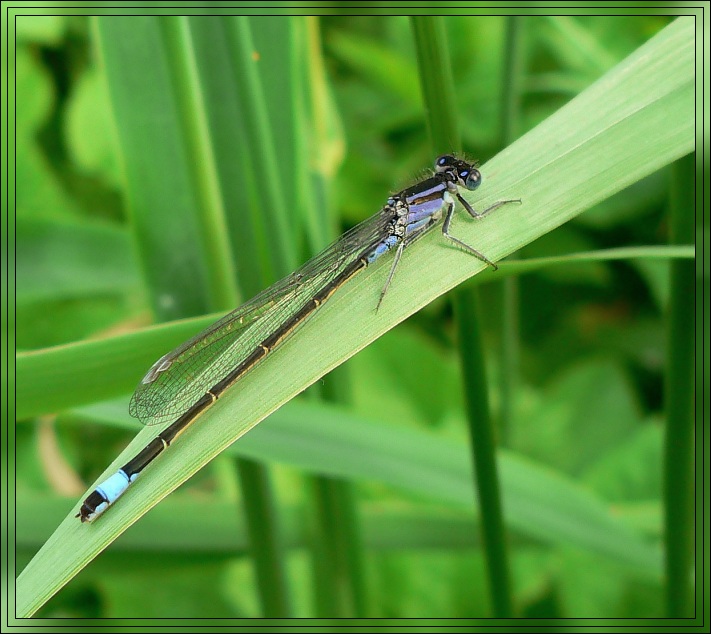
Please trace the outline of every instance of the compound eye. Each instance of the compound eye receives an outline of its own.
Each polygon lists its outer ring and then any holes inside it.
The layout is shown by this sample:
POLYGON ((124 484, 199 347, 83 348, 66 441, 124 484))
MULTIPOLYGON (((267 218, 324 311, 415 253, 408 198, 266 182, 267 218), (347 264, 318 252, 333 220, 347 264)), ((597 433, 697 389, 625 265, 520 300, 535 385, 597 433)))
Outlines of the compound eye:
POLYGON ((442 172, 444 171, 453 164, 455 160, 453 156, 449 155, 444 155, 437 158, 435 162, 435 170, 438 172, 442 172))
POLYGON ((465 175, 464 173, 460 173, 460 177, 464 182, 466 189, 473 190, 477 188, 481 183, 481 173, 477 169, 473 169, 465 175))

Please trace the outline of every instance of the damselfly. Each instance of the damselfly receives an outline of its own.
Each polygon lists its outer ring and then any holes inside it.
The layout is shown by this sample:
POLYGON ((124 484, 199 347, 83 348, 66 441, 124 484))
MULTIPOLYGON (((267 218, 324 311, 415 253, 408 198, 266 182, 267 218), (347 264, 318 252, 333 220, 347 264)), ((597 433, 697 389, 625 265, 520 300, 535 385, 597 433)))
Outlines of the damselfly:
POLYGON ((77 515, 83 523, 93 521, 118 499, 147 466, 190 424, 226 390, 252 369, 351 278, 390 251, 396 252, 376 307, 377 311, 391 283, 404 249, 443 218, 442 233, 450 241, 495 269, 496 265, 480 252, 448 233, 457 201, 475 219, 507 203, 521 201, 505 200, 497 202, 481 213, 477 213, 459 192, 459 187, 472 191, 481 184, 481 174, 475 165, 447 154, 436 160, 432 176, 390 197, 380 212, 353 228, 295 272, 265 290, 156 362, 143 377, 130 402, 129 412, 148 426, 173 421, 132 459, 95 489, 84 501, 77 515))

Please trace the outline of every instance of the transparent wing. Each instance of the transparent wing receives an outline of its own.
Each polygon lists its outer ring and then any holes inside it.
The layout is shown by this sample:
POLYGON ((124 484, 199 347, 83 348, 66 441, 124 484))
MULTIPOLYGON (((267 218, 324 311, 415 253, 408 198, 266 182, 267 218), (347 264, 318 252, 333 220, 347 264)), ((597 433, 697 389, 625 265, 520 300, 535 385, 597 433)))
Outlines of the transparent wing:
POLYGON ((301 309, 316 293, 340 274, 350 263, 368 253, 385 234, 392 215, 386 206, 381 212, 369 218, 342 235, 339 239, 303 265, 298 270, 269 287, 160 359, 152 366, 136 389, 129 406, 129 413, 149 426, 174 420, 186 412, 201 396, 243 362, 259 344, 301 309))

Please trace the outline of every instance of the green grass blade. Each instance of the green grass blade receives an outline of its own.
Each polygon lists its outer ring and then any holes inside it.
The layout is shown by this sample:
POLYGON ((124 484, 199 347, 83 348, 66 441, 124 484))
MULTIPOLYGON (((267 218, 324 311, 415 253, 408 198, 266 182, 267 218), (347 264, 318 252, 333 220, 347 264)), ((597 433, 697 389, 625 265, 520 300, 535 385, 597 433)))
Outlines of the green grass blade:
POLYGON ((270 240, 272 257, 277 273, 283 276, 294 269, 298 261, 293 238, 295 225, 289 216, 284 192, 279 183, 279 163, 277 159, 277 141, 268 114, 265 98, 265 90, 257 67, 258 55, 254 46, 250 19, 245 16, 236 16, 228 19, 226 33, 229 53, 235 65, 235 78, 238 82, 240 102, 244 117, 244 128, 247 135, 254 171, 259 180, 261 205, 267 212, 271 220, 270 233, 274 239, 270 240))
POLYGON ((446 35, 444 19, 440 17, 420 16, 412 16, 411 21, 417 56, 421 87, 423 95, 430 141, 429 145, 435 155, 461 151, 461 135, 458 124, 455 94, 450 58, 446 45, 446 35))
MULTIPOLYGON (((501 343, 500 347, 499 398, 498 432, 500 444, 506 445, 512 420, 516 410, 520 368, 520 292, 517 277, 509 277, 501 284, 501 343)), ((525 29, 526 22, 522 16, 507 16, 503 72, 502 79, 500 136, 501 140, 500 147, 505 147, 517 139, 521 113, 521 102, 525 77, 523 50, 525 29)))
MULTIPOLYGON (((198 204, 194 212, 198 217, 200 229, 199 237, 204 245, 202 255, 209 274, 211 297, 208 306, 212 309, 231 309, 237 302, 236 283, 225 217, 222 194, 217 176, 216 157, 206 115, 206 98, 200 82, 200 70, 196 62, 194 44, 186 17, 160 20, 160 29, 165 45, 166 57, 171 63, 170 73, 175 92, 174 100, 179 110, 198 204)), ((160 254, 162 260, 172 249, 172 245, 164 241, 160 254)))
MULTIPOLYGON (((299 163, 296 167, 302 174, 304 186, 300 193, 305 215, 304 222, 311 254, 319 252, 337 237, 332 191, 333 179, 342 162, 344 141, 323 58, 320 23, 316 17, 310 17, 300 24, 300 44, 309 62, 304 71, 301 100, 302 112, 301 129, 305 130, 299 163)), ((365 566, 355 494, 351 482, 316 474, 310 481, 313 534, 311 545, 313 595, 317 614, 334 618, 362 617, 366 615, 367 594, 364 570, 365 566)), ((349 373, 344 365, 329 375, 323 386, 313 386, 309 391, 310 396, 331 402, 345 403, 350 396, 349 373)))
MULTIPOLYGON (((578 97, 482 167, 484 182, 480 192, 466 197, 479 208, 511 195, 523 198, 524 204, 501 209, 490 217, 476 224, 458 216, 453 228, 456 235, 497 260, 571 219, 577 214, 693 150, 695 138, 694 19, 685 17, 676 20, 578 97)), ((482 270, 482 264, 442 243, 442 238, 434 231, 413 245, 399 267, 397 280, 377 314, 374 309, 388 266, 375 266, 353 280, 307 324, 242 381, 238 390, 229 391, 142 476, 141 486, 133 487, 101 521, 90 527, 80 525, 73 517, 76 506, 17 580, 17 616, 29 616, 132 523, 241 435, 299 392, 429 302, 482 270)), ((110 468, 116 468, 151 438, 154 430, 143 430, 110 468)))
MULTIPOLYGON (((480 514, 483 519, 481 526, 493 616, 500 618, 510 617, 513 613, 506 544, 506 532, 503 521, 499 480, 497 471, 495 435, 490 411, 485 358, 480 328, 480 314, 476 289, 461 288, 454 296, 455 313, 457 325, 459 354, 463 377, 471 453, 474 464, 480 514)), ((431 142, 435 156, 450 149, 461 150, 461 140, 457 124, 457 111, 454 95, 454 87, 446 41, 444 22, 441 17, 416 16, 412 21, 431 142)))
POLYGON ((22 260, 18 262, 17 279, 18 290, 16 300, 19 307, 38 302, 83 297, 92 297, 100 294, 123 293, 140 288, 140 281, 131 258, 130 243, 126 232, 111 226, 52 220, 24 219, 20 217, 17 223, 17 249, 24 254, 22 260), (62 262, 61 268, 52 265, 57 261, 62 262))
POLYGON ((269 247, 264 215, 260 207, 259 183, 250 160, 250 153, 241 102, 240 82, 229 50, 226 21, 190 15, 187 19, 202 94, 210 140, 226 218, 228 234, 243 300, 255 293, 265 285, 265 280, 273 279, 274 274, 269 255, 269 247))
MULTIPOLYGON (((664 470, 665 526, 668 618, 687 618, 694 615, 693 590, 691 585, 694 551, 694 401, 695 312, 694 307, 696 280, 695 263, 691 261, 676 261, 671 264, 670 297, 667 338, 667 364, 665 387, 666 432, 664 470)), ((691 212, 695 204, 695 156, 689 155, 676 163, 673 170, 670 244, 684 244, 694 240, 696 219, 691 212)))
MULTIPOLYGON (((245 250, 253 256, 254 245, 244 245, 255 235, 268 236, 267 245, 273 246, 271 237, 275 235, 277 248, 261 250, 271 255, 267 266, 241 258, 242 286, 250 296, 270 280, 274 270, 284 273, 293 266, 294 237, 293 222, 289 225, 282 187, 294 187, 288 178, 264 178, 265 174, 278 174, 281 168, 288 173, 295 173, 288 157, 294 156, 288 145, 294 127, 289 100, 292 71, 283 61, 293 59, 290 35, 292 20, 269 21, 264 18, 248 18, 243 16, 216 21, 195 18, 191 20, 191 32, 200 44, 201 68, 213 84, 212 101, 208 104, 216 130, 215 146, 221 148, 223 167, 231 164, 230 152, 240 152, 245 173, 239 180, 249 180, 253 195, 250 201, 251 215, 239 214, 242 204, 229 179, 222 175, 221 182, 231 194, 233 237, 232 243, 236 252, 245 250), (234 87, 235 106, 240 110, 238 129, 246 142, 242 147, 225 148, 222 127, 229 131, 234 127, 232 122, 221 117, 224 97, 218 90, 222 80, 207 62, 214 57, 206 30, 215 31, 227 54, 219 57, 220 64, 230 67, 226 78, 234 87), (276 163, 276 140, 283 152, 282 163, 276 163), (280 88, 279 98, 267 92, 274 89, 280 88), (279 134, 275 134, 275 120, 279 134)), ((264 466, 249 460, 237 460, 236 469, 240 484, 263 615, 270 617, 287 617, 291 615, 277 511, 271 490, 270 475, 264 466)))
POLYGON ((135 388, 141 373, 165 352, 191 337, 214 321, 219 315, 212 314, 198 318, 175 321, 134 332, 97 340, 85 341, 17 354, 17 405, 16 416, 18 420, 63 410, 70 407, 99 401, 125 394, 130 394, 135 388))
MULTIPOLYGON (((16 359, 17 375, 17 418, 21 420, 103 400, 130 393, 135 387, 137 377, 157 358, 167 350, 175 347, 215 321, 222 313, 185 320, 179 320, 129 333, 97 340, 85 341, 18 354, 16 359)), ((496 273, 487 273, 472 278, 465 283, 473 285, 500 281, 501 277, 529 273, 553 266, 563 266, 572 263, 643 259, 694 259, 694 246, 671 246, 630 247, 526 260, 503 262, 496 273)))
POLYGON ((513 604, 509 574, 509 558, 507 548, 507 531, 503 520, 502 495, 496 451, 496 434, 488 403, 488 383, 486 379, 486 366, 481 342, 480 311, 476 289, 460 289, 455 294, 455 310, 458 330, 459 354, 466 391, 465 397, 471 456, 473 462, 481 522, 482 544, 486 560, 492 611, 495 618, 507 618, 513 616, 513 604))
MULTIPOLYGON (((291 465, 309 473, 338 478, 381 483, 425 501, 446 505, 452 509, 471 514, 475 497, 470 452, 465 443, 439 437, 430 432, 405 427, 384 425, 381 421, 367 419, 336 406, 293 400, 227 450, 231 454, 251 459, 291 465)), ((504 506, 508 526, 520 538, 551 545, 569 545, 618 563, 631 573, 661 582, 662 562, 660 549, 645 536, 629 527, 624 510, 625 504, 605 502, 587 488, 564 474, 511 451, 499 450, 504 506)), ((74 410, 72 420, 78 423, 99 421, 126 429, 135 426, 120 402, 109 402, 74 410)), ((661 514, 657 512, 651 534, 661 534, 661 514)))
POLYGON ((208 227, 214 227, 222 212, 213 186, 212 163, 201 141, 203 120, 193 87, 194 70, 183 54, 185 34, 182 18, 130 17, 97 18, 96 29, 125 166, 129 204, 145 276, 151 289, 154 309, 161 319, 166 320, 204 313, 206 306, 227 307, 224 288, 231 286, 230 267, 214 266, 213 259, 225 260, 223 240, 217 238, 216 247, 207 240, 215 240, 215 232, 208 233, 208 227), (223 270, 225 274, 216 274, 209 269, 223 270), (145 72, 134 72, 139 67, 145 72))
MULTIPOLYGON (((194 211, 186 213, 198 228, 196 232, 185 231, 179 248, 168 239, 153 242, 148 250, 148 236, 160 235, 161 221, 140 198, 135 201, 134 216, 141 255, 149 271, 162 270, 172 272, 174 284, 184 284, 190 273, 176 274, 187 262, 206 271, 206 290, 201 296, 203 303, 200 311, 231 308, 236 305, 235 281, 219 183, 214 157, 213 138, 220 138, 222 132, 215 125, 209 126, 206 106, 207 98, 215 94, 203 90, 200 73, 214 72, 196 61, 193 36, 198 29, 184 17, 146 18, 144 22, 99 20, 106 69, 113 88, 112 96, 123 107, 117 108, 117 124, 129 166, 136 158, 136 139, 151 147, 153 163, 166 162, 162 136, 155 133, 157 126, 145 129, 146 121, 161 122, 158 104, 175 113, 176 150, 183 150, 177 157, 167 157, 178 163, 175 174, 169 174, 173 186, 180 187, 194 204, 194 211), (123 66, 143 69, 141 91, 153 96, 142 113, 132 112, 123 66), (123 50, 122 38, 132 33, 136 25, 145 27, 141 38, 130 51, 123 50), (146 65, 145 54, 152 50, 164 64, 146 65), (155 95, 156 86, 164 88, 166 95, 155 95), (116 51, 125 53, 121 60, 116 51), (177 182, 182 175, 187 182, 177 182)), ((253 553, 261 590, 265 613, 270 616, 288 616, 280 554, 274 549, 279 541, 268 493, 268 477, 256 464, 238 465, 251 535, 271 536, 254 542, 253 553)), ((263 97, 254 66, 251 26, 247 17, 227 19, 227 42, 237 68, 233 76, 250 80, 249 93, 241 83, 246 124, 257 126, 261 148, 251 147, 258 168, 266 167, 258 159, 274 148, 267 120, 260 102, 263 97), (236 41, 231 27, 238 30, 236 41)), ((286 216, 282 199, 268 197, 278 192, 272 181, 261 185, 261 195, 267 198, 268 207, 283 221, 286 216)), ((149 286, 156 307, 165 302, 166 289, 150 280, 149 286)), ((276 252, 281 255, 290 253, 284 241, 291 239, 282 222, 277 222, 277 236, 283 239, 276 252)), ((152 194, 134 173, 129 175, 129 187, 146 195, 152 194)), ((145 167, 146 181, 154 172, 153 165, 145 167)), ((259 173, 276 173, 276 165, 271 165, 259 173)), ((292 266, 294 261, 280 261, 284 268, 292 266)), ((210 102, 209 112, 214 113, 216 104, 210 102)))
POLYGON ((271 618, 288 618, 293 614, 286 580, 283 538, 268 468, 262 463, 247 459, 241 458, 236 461, 236 467, 244 500, 244 510, 249 538, 249 549, 254 561, 255 574, 263 616, 271 618))
MULTIPOLYGON (((283 62, 294 59, 291 33, 293 19, 274 21, 237 15, 222 22, 229 59, 234 66, 232 76, 237 88, 236 95, 242 115, 251 178, 255 197, 252 216, 256 231, 267 237, 270 270, 282 275, 292 269, 296 262, 294 221, 288 214, 286 202, 295 184, 286 176, 283 184, 277 176, 283 168, 286 172, 295 173, 289 159, 295 155, 290 144, 295 126, 293 116, 293 68, 283 62), (283 163, 277 161, 278 147, 284 152, 283 163), (278 88, 282 90, 278 96, 273 92, 278 88)), ((239 476, 263 616, 269 617, 289 617, 293 613, 288 590, 282 539, 268 468, 254 461, 239 460, 236 467, 239 476)), ((263 276, 258 287, 244 284, 249 294, 256 293, 271 277, 263 276)), ((238 242, 240 248, 245 239, 242 235, 238 242)), ((247 263, 247 269, 255 269, 253 263, 247 263)), ((249 275, 253 282, 257 275, 249 275)))

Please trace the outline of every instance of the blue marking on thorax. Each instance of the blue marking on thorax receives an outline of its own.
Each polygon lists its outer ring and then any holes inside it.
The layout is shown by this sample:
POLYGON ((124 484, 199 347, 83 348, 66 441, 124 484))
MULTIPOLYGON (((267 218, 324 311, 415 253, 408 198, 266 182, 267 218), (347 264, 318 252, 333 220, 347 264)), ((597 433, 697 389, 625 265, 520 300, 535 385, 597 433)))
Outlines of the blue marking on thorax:
POLYGON ((435 182, 435 184, 425 189, 421 189, 421 185, 425 184, 427 181, 419 186, 416 186, 409 190, 406 190, 405 195, 405 202, 411 207, 418 199, 425 198, 438 194, 437 199, 441 199, 443 192, 447 190, 447 184, 440 182, 435 182))
POLYGON ((428 200, 423 202, 410 205, 407 217, 407 224, 418 222, 424 218, 428 218, 436 214, 444 205, 444 198, 439 197, 432 200, 428 200))
MULTIPOLYGON (((394 205, 399 201, 407 206, 407 214, 404 220, 404 236, 411 236, 426 228, 439 213, 447 202, 448 190, 447 184, 438 179, 433 177, 400 193, 397 197, 392 197, 387 201, 390 206, 394 205)), ((390 235, 375 246, 366 258, 369 265, 402 241, 403 235, 390 235)))

